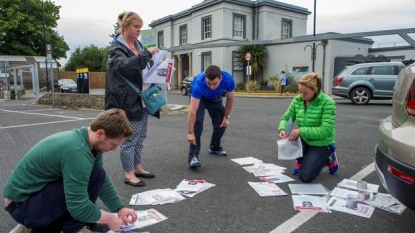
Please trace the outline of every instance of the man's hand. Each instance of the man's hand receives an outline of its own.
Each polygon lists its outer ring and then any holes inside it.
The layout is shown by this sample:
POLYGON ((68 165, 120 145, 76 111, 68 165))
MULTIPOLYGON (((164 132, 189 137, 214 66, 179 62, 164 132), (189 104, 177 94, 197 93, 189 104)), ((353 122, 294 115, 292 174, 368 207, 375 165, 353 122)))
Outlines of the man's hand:
POLYGON ((196 141, 194 133, 188 133, 188 141, 191 143, 189 144, 196 145, 196 141))
POLYGON ((121 208, 118 213, 118 217, 122 220, 124 225, 130 224, 134 223, 137 219, 137 216, 134 210, 135 209, 125 208, 121 208))
POLYGON ((227 118, 225 116, 220 126, 221 127, 225 127, 229 125, 230 125, 230 120, 227 118))

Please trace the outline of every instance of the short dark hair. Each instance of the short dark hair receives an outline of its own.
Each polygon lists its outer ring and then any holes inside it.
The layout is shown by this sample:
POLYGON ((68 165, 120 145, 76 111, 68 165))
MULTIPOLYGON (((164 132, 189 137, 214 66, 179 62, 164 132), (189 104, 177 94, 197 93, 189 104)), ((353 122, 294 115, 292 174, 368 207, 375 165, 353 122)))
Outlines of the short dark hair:
POLYGON ((121 109, 114 108, 105 111, 99 114, 93 121, 90 126, 90 128, 94 133, 100 129, 104 130, 106 137, 113 139, 122 137, 126 138, 130 138, 134 133, 130 122, 127 117, 125 112, 121 109))
POLYGON ((207 67, 205 73, 205 77, 209 79, 209 80, 213 80, 217 78, 221 79, 222 77, 221 70, 218 66, 212 65, 207 67))

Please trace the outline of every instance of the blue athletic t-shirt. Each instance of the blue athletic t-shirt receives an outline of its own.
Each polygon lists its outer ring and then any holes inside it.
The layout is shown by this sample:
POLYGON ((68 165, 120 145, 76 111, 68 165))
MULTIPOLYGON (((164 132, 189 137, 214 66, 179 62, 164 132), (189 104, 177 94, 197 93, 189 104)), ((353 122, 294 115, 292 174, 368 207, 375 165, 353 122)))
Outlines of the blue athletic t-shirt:
POLYGON ((194 98, 199 99, 203 98, 209 100, 215 100, 221 97, 221 92, 224 90, 228 91, 226 92, 231 92, 235 90, 235 84, 231 74, 225 71, 221 71, 222 77, 222 79, 218 87, 214 90, 210 89, 206 84, 205 71, 203 71, 195 77, 191 84, 191 96, 194 98))

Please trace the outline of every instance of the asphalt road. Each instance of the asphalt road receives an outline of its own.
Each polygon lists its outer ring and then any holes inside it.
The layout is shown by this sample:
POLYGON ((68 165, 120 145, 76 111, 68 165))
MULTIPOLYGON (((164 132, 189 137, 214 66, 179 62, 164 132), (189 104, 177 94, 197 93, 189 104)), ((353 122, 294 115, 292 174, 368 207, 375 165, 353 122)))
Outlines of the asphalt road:
MULTIPOLYGON (((169 218, 165 221, 140 230, 155 233, 178 232, 197 232, 201 233, 222 232, 348 232, 412 232, 415 227, 415 213, 407 209, 401 216, 377 209, 370 219, 334 211, 330 213, 306 214, 293 210, 291 195, 286 196, 262 198, 248 185, 248 181, 258 182, 260 180, 229 159, 251 156, 267 162, 287 167, 287 174, 295 179, 295 183, 300 183, 297 177, 289 173, 293 165, 292 161, 279 161, 276 154, 277 126, 281 117, 292 99, 284 98, 258 98, 236 97, 234 109, 231 114, 231 124, 228 128, 223 139, 223 147, 229 153, 229 157, 213 157, 207 155, 209 139, 212 131, 207 113, 202 140, 202 150, 206 155, 201 154, 202 167, 194 171, 187 168, 186 162, 188 149, 187 134, 187 115, 182 113, 163 115, 161 119, 150 118, 148 134, 143 150, 144 168, 156 174, 156 179, 146 179, 147 186, 140 188, 125 185, 118 151, 104 154, 106 169, 124 203, 128 204, 132 194, 160 188, 175 188, 182 179, 203 179, 217 186, 178 203, 153 206, 134 206, 137 210, 154 208, 169 218)), ((21 157, 36 143, 48 135, 62 131, 88 125, 100 111, 94 110, 68 110, 36 105, 33 100, 0 101, 0 189, 2 190, 9 174, 21 157)), ((338 114, 337 121, 337 151, 340 162, 340 171, 332 177, 326 168, 314 182, 323 184, 330 191, 343 179, 352 177, 358 173, 362 179, 374 184, 380 184, 375 172, 369 168, 369 173, 361 175, 360 171, 373 163, 374 151, 378 135, 377 127, 380 119, 390 115, 391 108, 390 101, 373 101, 367 106, 352 105, 348 100, 337 99, 338 114)), ((0 211, 0 232, 8 232, 17 225, 5 211, 0 211)), ((177 94, 169 94, 168 101, 173 104, 188 104, 188 98, 177 94)), ((289 193, 288 183, 278 184, 285 192, 289 193)), ((379 192, 386 192, 381 186, 379 192)))

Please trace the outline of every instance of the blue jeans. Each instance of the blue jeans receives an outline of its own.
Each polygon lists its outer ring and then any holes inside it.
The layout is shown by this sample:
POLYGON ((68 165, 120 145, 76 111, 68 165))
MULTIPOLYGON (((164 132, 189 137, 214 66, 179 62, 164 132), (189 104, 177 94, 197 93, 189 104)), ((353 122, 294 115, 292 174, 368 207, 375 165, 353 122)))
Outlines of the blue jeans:
POLYGON ((200 139, 202 134, 203 129, 203 125, 205 113, 206 108, 208 112, 212 121, 213 128, 213 132, 211 137, 210 148, 211 150, 216 151, 222 150, 221 143, 221 139, 225 132, 226 127, 220 127, 221 124, 224 118, 225 110, 221 95, 217 99, 213 101, 204 99, 203 97, 200 99, 199 106, 196 113, 196 117, 194 127, 194 133, 196 141, 196 145, 190 145, 188 160, 189 163, 195 155, 198 159, 201 147, 201 143, 200 139))
MULTIPOLYGON (((61 179, 48 184, 40 191, 32 195, 26 200, 20 203, 16 203, 17 207, 10 213, 14 220, 28 228, 32 228, 32 233, 48 232, 49 233, 58 233, 62 231, 65 233, 73 233, 77 232, 84 227, 86 223, 73 219, 67 209, 64 192, 63 180, 61 179)), ((95 165, 90 176, 88 188, 89 199, 95 203, 103 186, 106 175, 105 171, 101 165, 95 165)))
POLYGON ((324 167, 328 164, 330 156, 332 152, 330 145, 326 146, 311 146, 306 143, 302 140, 303 156, 304 157, 297 159, 301 164, 298 175, 300 180, 306 183, 310 182, 318 176, 324 167))

